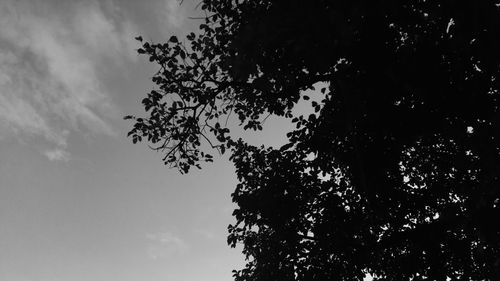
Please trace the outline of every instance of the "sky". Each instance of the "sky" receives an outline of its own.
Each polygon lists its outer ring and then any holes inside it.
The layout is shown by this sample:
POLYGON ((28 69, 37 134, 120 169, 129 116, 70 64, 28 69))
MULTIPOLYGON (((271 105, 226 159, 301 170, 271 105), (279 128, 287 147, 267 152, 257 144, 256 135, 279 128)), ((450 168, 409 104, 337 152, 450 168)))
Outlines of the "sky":
MULTIPOLYGON (((150 79, 157 68, 145 58, 137 55, 136 50, 139 46, 133 38, 141 34, 145 39, 161 42, 173 35, 181 36, 196 28, 199 22, 187 17, 200 15, 195 1, 159 0, 142 1, 126 0, 0 0, 0 280, 13 281, 200 281, 230 281, 232 269, 241 268, 244 261, 240 249, 231 249, 226 244, 227 225, 234 222, 230 195, 236 184, 233 165, 224 157, 184 176, 162 164, 161 155, 149 150, 145 144, 134 144, 125 137, 132 125, 123 116, 144 113, 140 101, 154 86, 150 79)), ((244 135, 252 144, 283 145, 288 126, 281 120, 270 119, 263 133, 244 135)))

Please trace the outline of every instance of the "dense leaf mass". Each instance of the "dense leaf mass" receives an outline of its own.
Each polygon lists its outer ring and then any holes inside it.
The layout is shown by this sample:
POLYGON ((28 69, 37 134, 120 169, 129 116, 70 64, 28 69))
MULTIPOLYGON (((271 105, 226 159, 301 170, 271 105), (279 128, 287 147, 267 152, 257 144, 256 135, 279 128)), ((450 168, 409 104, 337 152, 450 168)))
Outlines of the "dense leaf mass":
POLYGON ((143 101, 148 118, 130 117, 136 122, 130 134, 135 142, 144 138, 165 154, 165 162, 185 172, 203 160, 212 161, 204 143, 224 153, 228 148, 240 182, 232 196, 238 206, 234 213, 237 222, 229 227, 228 243, 232 246, 242 242, 248 263, 244 269, 234 272, 235 280, 361 280, 368 272, 378 280, 500 280, 500 77, 500 2, 491 0, 472 1, 430 0, 313 0, 203 0, 201 7, 207 14, 197 33, 190 33, 184 41, 174 37, 162 44, 144 43, 140 51, 161 67, 152 80, 158 85, 143 101), (286 116, 297 128, 287 134, 290 143, 280 148, 250 146, 243 140, 230 137, 226 119, 234 114, 246 129, 262 130, 262 121, 269 114, 286 116), (302 91, 324 84, 321 102, 312 101, 310 116, 293 116, 292 109, 303 96, 302 91))

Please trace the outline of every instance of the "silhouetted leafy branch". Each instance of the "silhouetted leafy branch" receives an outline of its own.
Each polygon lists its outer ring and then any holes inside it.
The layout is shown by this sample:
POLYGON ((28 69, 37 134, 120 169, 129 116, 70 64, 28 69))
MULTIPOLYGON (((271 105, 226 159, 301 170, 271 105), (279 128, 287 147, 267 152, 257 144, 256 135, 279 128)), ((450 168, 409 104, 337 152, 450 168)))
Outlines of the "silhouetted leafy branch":
POLYGON ((144 43, 139 51, 160 67, 153 79, 157 87, 143 101, 148 118, 130 117, 136 122, 130 134, 133 142, 148 141, 153 149, 164 152, 164 162, 186 172, 201 161, 213 161, 207 150, 230 151, 239 182, 231 198, 238 205, 233 214, 237 222, 229 226, 228 245, 241 243, 248 262, 244 268, 233 273, 236 280, 361 280, 368 272, 377 280, 494 280, 500 279, 500 165, 500 51, 500 7, 495 1, 394 1, 204 0, 200 6, 207 14, 197 33, 190 33, 183 42, 174 36, 164 44, 144 43), (296 126, 287 135, 289 142, 279 148, 257 147, 230 136, 227 121, 231 114, 235 115, 244 129, 260 130, 269 115, 285 116, 296 126), (312 106, 308 116, 293 116, 292 111, 301 97, 312 106), (322 81, 321 100, 311 100, 301 93, 317 83, 322 81))

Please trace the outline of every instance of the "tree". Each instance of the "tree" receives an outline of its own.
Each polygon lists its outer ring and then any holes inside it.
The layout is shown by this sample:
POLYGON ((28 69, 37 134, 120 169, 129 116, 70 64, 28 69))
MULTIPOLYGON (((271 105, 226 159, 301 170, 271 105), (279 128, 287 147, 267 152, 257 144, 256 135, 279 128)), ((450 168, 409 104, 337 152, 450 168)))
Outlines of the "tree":
POLYGON ((152 79, 159 86, 143 100, 147 118, 128 117, 136 121, 130 133, 134 142, 147 139, 154 149, 163 151, 165 163, 187 172, 202 161, 213 160, 204 143, 223 154, 227 149, 236 168, 239 182, 231 198, 239 207, 233 212, 237 222, 229 227, 228 243, 232 246, 242 242, 248 263, 245 268, 234 273, 235 280, 361 280, 368 272, 377 280, 500 280, 500 119, 499 102, 500 40, 500 4, 493 0, 471 1, 392 0, 387 1, 349 0, 328 1, 272 0, 204 0, 200 6, 207 14, 198 32, 189 34, 184 42, 174 36, 164 44, 147 42, 138 50, 161 68, 152 79), (289 117, 297 129, 288 133, 289 143, 280 148, 256 147, 230 136, 225 120, 235 114, 245 129, 262 130, 262 121, 268 114, 289 117), (310 99, 301 93, 316 86, 321 82, 322 102, 313 102, 310 116, 293 116, 292 109, 300 99, 310 99))

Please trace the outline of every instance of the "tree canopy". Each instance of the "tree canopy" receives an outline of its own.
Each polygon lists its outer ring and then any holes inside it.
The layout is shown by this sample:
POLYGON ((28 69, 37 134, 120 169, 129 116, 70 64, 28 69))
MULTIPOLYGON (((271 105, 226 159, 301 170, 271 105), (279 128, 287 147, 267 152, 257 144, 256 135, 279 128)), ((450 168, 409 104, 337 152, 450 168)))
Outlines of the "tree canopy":
POLYGON ((368 272, 378 280, 500 280, 500 113, 499 109, 500 35, 500 5, 497 1, 405 0, 374 1, 370 0, 204 0, 199 4, 206 15, 198 29, 182 40, 173 35, 166 43, 143 42, 139 51, 160 67, 152 79, 157 87, 142 100, 147 117, 126 116, 135 122, 129 134, 133 141, 147 141, 152 148, 163 153, 165 163, 185 172, 204 161, 212 161, 211 150, 230 154, 240 181, 231 197, 238 206, 234 212, 236 223, 229 226, 228 243, 232 246, 242 242, 247 260, 245 268, 234 272, 235 280, 361 280, 368 272), (235 116, 246 130, 260 130, 267 115, 285 116, 297 126, 287 134, 289 143, 279 148, 253 146, 230 135, 226 119, 235 116), (321 102, 311 101, 311 115, 294 116, 291 111, 301 99, 310 100, 303 92, 320 84, 321 102))

